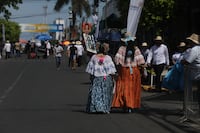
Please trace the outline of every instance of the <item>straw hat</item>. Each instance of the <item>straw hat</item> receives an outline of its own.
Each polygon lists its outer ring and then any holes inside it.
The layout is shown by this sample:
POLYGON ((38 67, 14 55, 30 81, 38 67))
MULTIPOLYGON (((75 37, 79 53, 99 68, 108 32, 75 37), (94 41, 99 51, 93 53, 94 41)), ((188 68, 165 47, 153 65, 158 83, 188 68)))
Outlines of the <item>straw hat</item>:
POLYGON ((77 46, 78 45, 82 44, 81 41, 76 41, 77 46))
POLYGON ((158 41, 162 41, 162 37, 160 36, 155 36, 157 37, 153 40, 158 41))
POLYGON ((181 48, 186 46, 186 43, 184 42, 180 42, 178 46, 176 47, 181 48))
POLYGON ((147 42, 143 42, 141 46, 146 47, 148 46, 147 42))
POLYGON ((191 35, 192 36, 185 38, 188 40, 190 40, 196 44, 200 44, 199 39, 199 35, 198 35, 194 33, 191 35))

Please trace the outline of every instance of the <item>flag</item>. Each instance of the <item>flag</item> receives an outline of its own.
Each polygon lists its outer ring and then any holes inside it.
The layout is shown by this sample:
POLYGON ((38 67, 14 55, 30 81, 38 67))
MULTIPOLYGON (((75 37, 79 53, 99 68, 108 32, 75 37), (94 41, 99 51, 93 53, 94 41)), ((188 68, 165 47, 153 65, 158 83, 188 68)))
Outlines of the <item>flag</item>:
POLYGON ((137 29, 140 17, 144 3, 144 0, 130 0, 129 10, 128 14, 127 25, 127 32, 128 32, 132 35, 130 36, 134 36, 134 38, 137 30, 137 29))

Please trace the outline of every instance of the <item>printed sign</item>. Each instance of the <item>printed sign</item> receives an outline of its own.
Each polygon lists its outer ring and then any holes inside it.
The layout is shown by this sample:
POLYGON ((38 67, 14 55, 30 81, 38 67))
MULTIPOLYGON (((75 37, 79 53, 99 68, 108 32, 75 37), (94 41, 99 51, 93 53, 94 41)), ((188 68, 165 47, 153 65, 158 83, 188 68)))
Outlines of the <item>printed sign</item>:
POLYGON ((63 32, 64 28, 63 29, 63 24, 19 24, 21 27, 21 32, 63 32))
POLYGON ((93 35, 88 35, 90 34, 83 33, 83 37, 85 42, 86 48, 87 51, 93 53, 97 53, 96 49, 95 40, 93 35))

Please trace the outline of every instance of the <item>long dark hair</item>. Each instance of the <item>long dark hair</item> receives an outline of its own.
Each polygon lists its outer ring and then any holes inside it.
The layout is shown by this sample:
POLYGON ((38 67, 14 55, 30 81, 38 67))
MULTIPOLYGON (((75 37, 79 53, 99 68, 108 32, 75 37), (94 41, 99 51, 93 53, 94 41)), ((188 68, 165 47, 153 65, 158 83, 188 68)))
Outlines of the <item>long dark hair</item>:
POLYGON ((105 54, 105 47, 104 49, 103 44, 100 44, 99 48, 98 49, 97 54, 105 54))
POLYGON ((125 56, 125 60, 124 60, 126 64, 126 61, 127 57, 130 57, 132 62, 133 60, 134 62, 134 58, 135 48, 134 49, 135 42, 131 40, 127 42, 127 46, 125 56), (132 54, 130 54, 131 51, 132 54))

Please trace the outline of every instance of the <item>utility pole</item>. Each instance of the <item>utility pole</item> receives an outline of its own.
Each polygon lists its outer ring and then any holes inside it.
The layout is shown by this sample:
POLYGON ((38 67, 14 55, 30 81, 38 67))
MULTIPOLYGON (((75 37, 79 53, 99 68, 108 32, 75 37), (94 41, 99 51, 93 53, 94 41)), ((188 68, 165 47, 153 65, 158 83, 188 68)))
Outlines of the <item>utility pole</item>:
POLYGON ((2 22, 2 45, 5 41, 5 26, 2 22))
POLYGON ((47 24, 47 10, 48 6, 47 3, 51 0, 46 0, 46 4, 47 5, 43 6, 44 10, 44 22, 42 23, 47 24))
POLYGON ((44 7, 43 5, 44 11, 44 22, 42 23, 46 24, 47 22, 47 8, 48 8, 46 4, 44 7))

